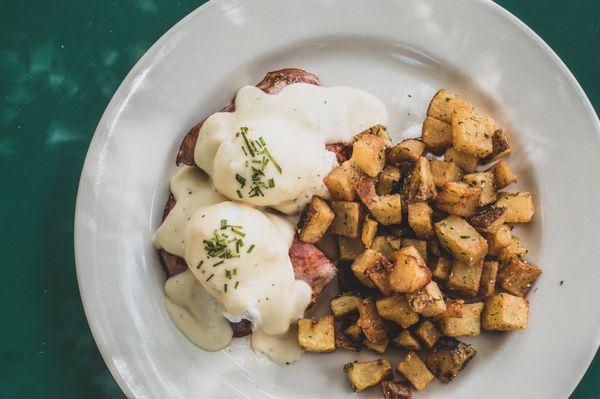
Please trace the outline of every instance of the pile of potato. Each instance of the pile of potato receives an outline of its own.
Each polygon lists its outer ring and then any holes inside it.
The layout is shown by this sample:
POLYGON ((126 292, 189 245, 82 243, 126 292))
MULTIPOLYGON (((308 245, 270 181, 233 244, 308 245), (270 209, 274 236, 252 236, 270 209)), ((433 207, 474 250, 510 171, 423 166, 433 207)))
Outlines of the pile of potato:
POLYGON ((489 164, 510 153, 511 149, 506 135, 490 117, 478 113, 472 104, 443 88, 435 94, 429 106, 420 139, 409 139, 393 146, 385 127, 376 126, 355 136, 350 159, 338 166, 324 179, 333 199, 329 202, 315 196, 303 213, 298 226, 299 238, 305 242, 318 243, 330 234, 337 238, 339 252, 338 279, 342 292, 330 301, 332 314, 318 320, 300 319, 298 325, 298 337, 301 347, 310 352, 330 352, 338 348, 358 352, 363 346, 383 355, 390 344, 406 350, 406 355, 395 368, 399 375, 394 379, 391 363, 385 359, 345 364, 344 370, 354 390, 358 392, 380 383, 385 398, 411 398, 411 391, 405 381, 420 392, 436 377, 445 384, 454 378, 477 353, 470 345, 460 342, 456 337, 480 335, 481 331, 510 331, 526 328, 529 304, 525 297, 541 273, 539 268, 525 260, 527 251, 519 239, 511 233, 511 224, 530 222, 534 214, 534 202, 531 193, 499 191, 516 182, 518 177, 504 160, 489 164))

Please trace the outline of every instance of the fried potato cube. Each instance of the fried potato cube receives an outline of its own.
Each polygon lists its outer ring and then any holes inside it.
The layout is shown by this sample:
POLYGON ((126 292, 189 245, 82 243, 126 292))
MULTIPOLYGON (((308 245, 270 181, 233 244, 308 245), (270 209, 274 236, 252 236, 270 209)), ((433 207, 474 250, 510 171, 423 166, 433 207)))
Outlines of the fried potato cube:
POLYGON ((378 196, 376 192, 376 179, 368 176, 350 163, 350 161, 346 161, 341 165, 344 169, 349 177, 352 187, 360 200, 363 203, 370 209, 378 200, 378 196))
POLYGON ((449 259, 442 257, 438 257, 433 266, 432 271, 432 278, 440 282, 444 282, 448 280, 452 264, 452 263, 449 259))
POLYGON ((381 138, 371 134, 364 134, 353 144, 352 156, 350 160, 351 164, 370 177, 377 177, 385 165, 385 141, 381 138))
POLYGON ((347 363, 344 367, 344 371, 354 391, 359 392, 376 385, 383 381, 392 377, 392 369, 388 360, 384 359, 377 359, 379 360, 361 362, 355 361, 351 363, 347 363))
POLYGON ((517 175, 503 159, 497 163, 491 168, 489 170, 493 172, 494 174, 497 189, 502 189, 513 183, 515 183, 519 180, 517 175))
POLYGON ((388 195, 392 193, 398 184, 401 179, 401 175, 399 167, 389 165, 384 168, 379 177, 376 193, 381 196, 384 195, 388 195))
POLYGON ((418 238, 429 238, 433 233, 432 217, 433 211, 429 205, 425 202, 418 202, 414 203, 408 204, 408 222, 418 238))
POLYGON ((378 342, 387 338, 387 332, 385 323, 377 311, 374 299, 368 298, 364 298, 358 306, 359 314, 359 318, 357 322, 363 331, 364 334, 367 339, 372 342, 378 342))
POLYGON ((479 161, 475 155, 470 154, 456 150, 454 147, 450 147, 444 154, 444 161, 448 162, 452 162, 459 166, 462 170, 468 173, 472 173, 475 172, 477 165, 479 161))
POLYGON ((415 293, 407 293, 406 297, 410 307, 414 311, 426 317, 432 317, 444 313, 446 310, 446 305, 441 291, 437 283, 431 280, 423 289, 415 293))
POLYGON ((445 183, 450 182, 456 182, 461 180, 463 176, 463 171, 456 163, 437 160, 430 160, 431 170, 436 188, 440 189, 445 183))
POLYGON ((498 195, 498 199, 495 206, 503 207, 507 208, 506 223, 525 223, 531 221, 535 212, 532 195, 528 192, 519 192, 515 193, 501 192, 498 195))
POLYGON ((378 299, 376 302, 376 307, 379 315, 385 319, 395 322, 403 328, 407 328, 415 324, 419 321, 419 315, 411 309, 405 295, 401 294, 395 294, 390 296, 378 299))
POLYGON ((330 307, 333 314, 335 318, 341 318, 345 317, 350 314, 358 311, 358 305, 362 299, 357 295, 349 293, 343 293, 336 296, 330 300, 330 307))
POLYGON ((512 240, 512 236, 511 231, 509 225, 503 224, 494 232, 485 234, 489 249, 488 252, 490 255, 495 256, 499 254, 501 250, 511 244, 512 240))
POLYGON ((481 190, 481 195, 479 205, 484 206, 495 202, 497 198, 497 194, 496 190, 494 174, 491 172, 480 172, 464 175, 463 180, 471 187, 479 187, 481 190))
POLYGON ((421 240, 409 238, 405 238, 402 242, 401 248, 403 248, 413 246, 419 253, 423 259, 426 264, 427 264, 428 256, 428 252, 427 250, 428 246, 428 242, 425 240, 421 240))
POLYGON ((429 370, 443 383, 447 383, 454 379, 458 374, 469 362, 476 354, 476 350, 469 345, 461 342, 454 338, 448 337, 442 337, 435 345, 429 353, 426 360, 426 364, 429 370))
POLYGON ((505 133, 502 129, 496 129, 492 137, 492 144, 493 148, 492 153, 485 157, 484 162, 488 163, 493 161, 497 159, 510 154, 511 150, 507 135, 505 133))
POLYGON ((484 158, 493 152, 493 145, 492 138, 495 128, 495 123, 492 119, 473 110, 460 110, 452 116, 453 147, 458 151, 474 155, 479 158, 484 158))
POLYGON ((382 294, 387 296, 392 294, 392 292, 389 281, 389 277, 391 272, 392 266, 390 262, 381 255, 381 260, 371 267, 366 270, 365 273, 366 277, 380 290, 382 294))
POLYGON ((343 329, 343 333, 347 336, 354 341, 361 341, 364 337, 364 335, 362 329, 358 324, 358 322, 354 322, 343 329))
POLYGON ((355 259, 362 254, 365 249, 365 246, 361 239, 353 239, 345 237, 339 237, 338 240, 339 254, 340 260, 350 261, 355 259))
POLYGON ((361 341, 356 341, 352 339, 348 336, 343 333, 338 331, 335 336, 335 345, 336 349, 343 349, 355 352, 359 352, 362 346, 361 341))
POLYGON ((495 233, 505 222, 507 213, 506 208, 493 205, 487 205, 479 210, 466 220, 477 230, 484 233, 495 233))
POLYGON ((531 263, 526 263, 515 257, 512 257, 502 268, 498 273, 497 279, 501 287, 508 292, 514 295, 522 297, 526 296, 533 284, 541 274, 543 272, 538 267, 531 263))
POLYGON ((313 196, 308 206, 303 210, 298 223, 298 235, 301 241, 309 243, 317 243, 323 236, 332 223, 335 216, 333 212, 328 205, 326 201, 316 196, 313 196))
POLYGON ((387 261, 382 254, 374 250, 370 249, 366 249, 360 256, 355 259, 351 266, 351 270, 353 271, 355 275, 362 283, 368 287, 373 288, 375 287, 374 283, 366 276, 366 271, 371 268, 382 262, 387 261))
POLYGON ((334 168, 323 180, 324 183, 331 195, 336 200, 346 201, 350 202, 355 200, 355 192, 350 178, 344 168, 340 165, 334 168))
POLYGON ((422 391, 433 379, 434 377, 420 358, 411 350, 397 366, 396 370, 409 380, 408 381, 419 391, 422 391))
POLYGON ((440 332, 431 321, 427 320, 423 320, 417 327, 414 332, 427 348, 432 348, 435 344, 442 336, 440 332))
POLYGON ((378 226, 377 222, 367 217, 363 223, 362 228, 361 235, 361 239, 364 244, 366 248, 370 248, 371 244, 372 244, 374 239, 377 232, 378 226))
POLYGON ((404 198, 408 203, 417 202, 422 202, 427 201, 436 197, 437 193, 431 170, 430 161, 424 157, 420 157, 414 164, 414 167, 405 181, 403 189, 404 198))
POLYGON ((401 238, 391 235, 387 235, 383 236, 376 236, 373 241, 371 245, 371 249, 381 253, 386 259, 391 260, 393 259, 393 254, 401 248, 402 242, 401 238))
POLYGON ((412 399, 412 394, 410 388, 402 384, 396 382, 390 381, 384 381, 381 383, 383 395, 383 399, 412 399))
POLYGON ((529 308, 529 303, 526 299, 506 293, 500 293, 487 298, 485 302, 485 308, 482 315, 482 328, 487 331, 509 331, 523 329, 527 327, 529 308))
POLYGON ((364 340, 362 344, 367 348, 370 349, 379 354, 384 354, 389 344, 389 338, 386 337, 386 338, 380 341, 376 342, 372 342, 367 339, 364 340))
POLYGON ((450 214, 466 217, 473 215, 478 208, 482 191, 479 187, 471 187, 467 184, 462 182, 447 182, 442 187, 434 201, 434 206, 439 209, 450 214))
POLYGON ((450 337, 467 336, 476 336, 480 335, 481 323, 480 324, 481 317, 481 313, 484 307, 484 302, 475 302, 477 303, 463 304, 463 315, 461 318, 447 317, 442 318, 440 322, 440 328, 443 334, 450 337))
POLYGON ((488 297, 494 294, 499 266, 498 262, 492 261, 486 261, 483 263, 483 267, 480 281, 479 294, 483 296, 488 297))
POLYGON ((447 284, 447 288, 454 292, 470 297, 476 296, 478 292, 480 284, 483 267, 483 262, 481 261, 472 265, 466 263, 458 260, 454 260, 452 266, 450 275, 447 284))
POLYGON ((510 240, 510 244, 500 250, 497 256, 500 261, 504 264, 509 262, 513 257, 517 258, 523 262, 528 251, 523 245, 520 239, 515 236, 511 236, 510 240))
POLYGON ((427 116, 441 120, 447 123, 451 123, 454 115, 462 111, 470 111, 474 108, 472 104, 446 89, 441 89, 435 94, 430 103, 427 112, 427 116))
POLYGON ((445 301, 446 305, 446 311, 444 315, 443 316, 451 317, 462 318, 464 313, 464 307, 465 301, 460 299, 456 299, 454 300, 447 300, 445 301))
POLYGON ((405 349, 412 350, 420 350, 421 346, 418 340, 407 330, 403 330, 401 333, 396 336, 392 342, 395 345, 405 349))
POLYGON ((452 129, 451 124, 435 118, 427 116, 423 123, 421 134, 421 140, 425 145, 428 150, 437 155, 441 154, 448 148, 452 146, 452 129))
POLYGON ((301 348, 310 352, 331 352, 335 350, 334 319, 332 315, 323 317, 319 320, 303 319, 298 319, 298 341, 301 348))
POLYGON ((390 150, 388 154, 387 159, 389 163, 400 163, 408 161, 414 161, 418 160, 423 153, 425 149, 425 144, 418 139, 407 139, 397 144, 390 150))
POLYGON ((394 254, 395 262, 392 270, 390 274, 390 286, 393 291, 402 293, 417 292, 431 281, 431 272, 420 254, 414 246, 410 246, 402 248, 394 254))
POLYGON ((457 259, 472 264, 478 263, 486 255, 488 248, 487 241, 470 225, 461 217, 452 215, 434 224, 434 228, 440 244, 452 254, 457 259))
POLYGON ((359 140, 365 135, 373 135, 381 138, 386 146, 391 146, 392 144, 391 138, 385 127, 379 124, 378 124, 358 134, 353 137, 353 143, 359 140))
POLYGON ((335 216, 330 227, 330 233, 351 238, 358 238, 359 234, 360 220, 361 213, 360 208, 360 204, 356 202, 338 201, 331 201, 331 208, 335 216))
POLYGON ((374 203, 370 210, 371 213, 376 220, 383 225, 400 224, 402 221, 402 202, 400 194, 392 194, 388 195, 380 196, 378 201, 374 203))

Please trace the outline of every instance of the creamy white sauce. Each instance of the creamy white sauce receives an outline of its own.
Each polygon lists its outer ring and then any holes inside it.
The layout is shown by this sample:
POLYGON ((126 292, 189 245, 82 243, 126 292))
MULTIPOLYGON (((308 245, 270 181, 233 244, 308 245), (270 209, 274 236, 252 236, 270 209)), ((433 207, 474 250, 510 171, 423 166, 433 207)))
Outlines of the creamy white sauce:
POLYGON ((311 299, 311 288, 307 283, 295 279, 292 265, 288 255, 289 244, 278 228, 266 214, 245 204, 230 202, 224 202, 199 209, 192 217, 186 228, 185 237, 185 259, 191 270, 212 296, 220 302, 228 314, 234 317, 246 318, 252 321, 254 328, 270 335, 282 334, 288 331, 290 325, 302 316, 311 299), (238 250, 233 242, 229 246, 233 257, 223 259, 212 255, 205 241, 213 239, 215 233, 235 239, 240 238, 244 243, 238 250), (223 219, 240 232, 243 236, 229 228, 221 229, 223 219))
POLYGON ((268 335, 259 330, 254 331, 252 335, 251 342, 252 347, 256 352, 260 352, 265 354, 273 361, 279 364, 292 363, 300 359, 303 352, 299 345, 298 340, 297 331, 295 326, 290 328, 287 332, 281 335, 268 335))
POLYGON ((211 296, 200 282, 195 277, 189 270, 170 278, 165 282, 166 308, 174 323, 185 336, 193 343, 204 350, 213 351, 224 348, 231 342, 233 333, 228 321, 223 316, 217 301, 211 296))
POLYGON ((329 196, 322 179, 336 164, 335 155, 325 149, 325 144, 335 142, 350 142, 354 135, 376 124, 387 124, 387 111, 379 99, 361 90, 344 87, 327 88, 300 83, 287 86, 277 95, 270 95, 253 86, 245 86, 238 91, 235 101, 235 113, 215 113, 206 120, 200 130, 195 150, 195 163, 210 175, 217 190, 226 197, 256 206, 269 206, 289 214, 298 213, 310 200, 312 195, 329 196), (241 132, 242 127, 247 127, 248 140, 258 140, 262 138, 271 155, 281 167, 279 171, 272 161, 263 169, 265 183, 273 178, 274 188, 262 188, 262 195, 252 196, 251 188, 253 160, 260 160, 263 156, 250 154, 241 132), (236 175, 246 180, 244 185, 236 175))
POLYGON ((176 200, 176 204, 156 232, 153 240, 154 246, 158 249, 163 249, 170 253, 183 258, 185 253, 184 248, 184 234, 187 223, 196 210, 201 207, 225 201, 224 197, 216 192, 211 186, 207 175, 197 168, 186 166, 181 169, 175 174, 171 180, 170 185, 171 192, 176 200))

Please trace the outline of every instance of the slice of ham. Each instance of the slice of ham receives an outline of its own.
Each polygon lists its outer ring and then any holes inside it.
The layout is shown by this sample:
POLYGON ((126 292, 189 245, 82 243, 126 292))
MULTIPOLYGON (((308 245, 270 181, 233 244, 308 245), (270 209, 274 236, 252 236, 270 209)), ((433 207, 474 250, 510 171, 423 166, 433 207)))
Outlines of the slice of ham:
POLYGON ((322 290, 333 280, 337 273, 337 269, 332 261, 327 258, 315 245, 303 242, 295 236, 289 251, 289 255, 293 266, 296 279, 303 280, 311 286, 312 290, 312 294, 311 305, 315 303, 322 290))

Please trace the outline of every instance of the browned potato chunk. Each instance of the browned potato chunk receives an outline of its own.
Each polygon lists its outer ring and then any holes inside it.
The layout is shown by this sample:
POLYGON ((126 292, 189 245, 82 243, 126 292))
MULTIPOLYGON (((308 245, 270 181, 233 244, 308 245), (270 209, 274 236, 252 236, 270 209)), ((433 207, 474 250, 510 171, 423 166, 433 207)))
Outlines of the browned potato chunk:
POLYGON ((388 165, 383 170, 379 177, 376 193, 381 196, 384 195, 388 195, 392 193, 399 182, 401 178, 401 174, 399 168, 394 166, 388 165))
POLYGON ((504 264, 509 262, 513 257, 517 258, 523 262, 528 251, 523 245, 520 239, 515 236, 511 236, 509 245, 500 250, 497 256, 500 261, 504 264))
POLYGON ((364 173, 371 177, 376 177, 382 171, 385 164, 385 141, 381 138, 371 134, 364 134, 353 144, 353 149, 352 156, 350 160, 351 164, 356 167, 364 173))
POLYGON ((387 158, 389 163, 399 163, 409 161, 416 161, 423 153, 425 149, 425 144, 417 139, 409 139, 401 142, 395 145, 390 151, 387 158))
POLYGON ((452 162, 459 166, 463 170, 468 173, 472 173, 475 172, 478 162, 478 158, 474 155, 458 151, 453 146, 445 152, 444 157, 444 161, 452 162))
POLYGON ((388 381, 384 381, 380 384, 382 385, 382 390, 384 399, 412 399, 412 394, 410 389, 406 386, 396 382, 388 381))
POLYGON ((360 220, 360 204, 356 202, 338 201, 331 201, 331 208, 335 216, 330 227, 330 233, 351 238, 358 238, 359 234, 360 220))
POLYGON ((409 381, 418 391, 422 391, 433 379, 434 377, 423 362, 415 353, 411 351, 404 358, 397 366, 396 370, 406 377, 409 381))
POLYGON ((478 210, 478 211, 466 220, 479 232, 490 233, 494 233, 506 222, 506 208, 493 205, 488 205, 478 210))
POLYGON ((453 147, 458 151, 474 155, 480 158, 484 158, 492 153, 493 149, 492 137, 495 129, 495 122, 490 118, 475 111, 469 110, 461 110, 454 114, 452 118, 453 147))
POLYGON ((447 123, 451 123, 454 115, 463 110, 470 111, 474 108, 472 104, 446 89, 441 89, 435 94, 430 103, 427 112, 427 116, 441 120, 447 123))
POLYGON ((443 295, 436 282, 431 281, 421 290, 415 293, 407 293, 406 296, 408 303, 412 310, 426 317, 432 317, 445 312, 446 310, 446 306, 443 295))
POLYGON ((464 300, 458 299, 454 300, 447 300, 445 301, 446 305, 446 311, 444 315, 448 317, 451 317, 462 318, 464 313, 464 304, 465 304, 464 300))
POLYGON ((500 286, 508 292, 514 295, 522 297, 526 296, 533 284, 541 274, 543 272, 538 267, 531 263, 526 263, 515 257, 512 257, 509 262, 505 264, 499 272, 497 278, 500 286))
POLYGON ((482 316, 482 329, 489 331, 508 331, 527 328, 529 307, 529 303, 526 299, 505 293, 500 293, 487 298, 482 316))
POLYGON ((347 201, 354 201, 355 197, 355 192, 350 178, 344 168, 340 165, 334 168, 323 180, 332 197, 336 200, 347 201))
POLYGON ((364 335, 362 329, 358 324, 358 322, 354 322, 343 329, 343 333, 347 336, 354 341, 361 341, 364 337, 364 335))
POLYGON ((415 330, 415 334, 427 348, 432 348, 435 344, 442 336, 440 332, 431 321, 427 320, 423 320, 415 330))
POLYGON ((350 180, 352 187, 360 200, 362 202, 369 208, 378 201, 378 196, 375 189, 376 183, 376 179, 368 176, 350 163, 350 161, 346 161, 341 165, 346 172, 350 180))
POLYGON ((404 185, 403 192, 405 200, 409 203, 427 201, 436 197, 437 192, 431 171, 430 161, 424 157, 420 157, 415 163, 413 168, 406 180, 404 185))
POLYGON ((478 292, 480 284, 483 267, 483 262, 481 261, 475 264, 471 265, 458 260, 453 261, 451 272, 447 284, 448 289, 456 293, 471 297, 476 296, 478 292))
POLYGON ((309 352, 331 352, 335 350, 334 316, 326 316, 318 320, 304 319, 298 319, 298 340, 300 347, 309 352))
POLYGON ((391 138, 389 134, 384 126, 378 124, 358 134, 353 137, 353 143, 359 140, 365 135, 373 135, 381 138, 386 146, 391 146, 392 144, 391 138))
POLYGON ((408 224, 419 238, 429 238, 433 233, 432 217, 433 211, 429 205, 425 202, 418 202, 414 203, 408 204, 408 224))
POLYGON ((417 250, 412 246, 402 248, 394 254, 395 259, 395 263, 390 276, 390 286, 393 291, 405 293, 412 292, 417 292, 431 281, 431 270, 426 266, 425 262, 417 250))
POLYGON ((339 254, 340 260, 344 260, 348 261, 351 260, 355 260, 365 250, 365 246, 361 239, 352 239, 345 237, 338 237, 339 254))
POLYGON ((499 266, 498 262, 492 261, 484 261, 483 266, 482 273, 480 281, 479 294, 483 296, 488 297, 494 294, 498 270, 499 266))
POLYGON ((421 346, 419 342, 408 330, 404 330, 393 339, 393 344, 402 348, 410 350, 420 350, 421 346))
POLYGON ((372 342, 367 339, 364 340, 362 344, 367 348, 370 349, 379 354, 384 354, 389 344, 389 338, 386 337, 386 338, 380 341, 376 342, 372 342))
POLYGON ((333 314, 335 318, 342 318, 352 313, 357 312, 358 308, 358 304, 361 302, 361 298, 359 296, 349 293, 343 293, 338 295, 330 300, 330 307, 333 314))
POLYGON ((480 188, 476 187, 471 187, 467 184, 462 182, 448 182, 443 185, 434 202, 435 207, 447 213, 464 217, 473 215, 479 206, 480 198, 482 192, 480 188))
POLYGON ((371 249, 381 253, 386 259, 391 260, 393 259, 393 254, 401 248, 402 241, 401 238, 391 235, 387 235, 383 236, 376 236, 373 241, 371 245, 371 249))
POLYGON ((470 225, 466 221, 460 217, 452 215, 434 224, 436 233, 441 245, 445 248, 457 259, 472 264, 478 263, 486 255, 488 248, 486 240, 470 225))
POLYGON ((488 243, 489 249, 489 254, 493 256, 498 255, 502 249, 506 247, 511 244, 512 236, 511 231, 509 225, 503 224, 493 233, 489 233, 485 235, 488 243))
POLYGON ((407 328, 413 325, 419 321, 419 315, 410 308, 410 307, 404 294, 395 294, 390 296, 378 299, 376 302, 376 308, 381 317, 394 322, 401 326, 403 328, 407 328))
POLYGON ((356 341, 352 339, 343 333, 341 332, 336 332, 335 339, 335 343, 336 349, 343 349, 355 352, 359 352, 362 346, 361 341, 356 341))
POLYGON ((305 208, 300 217, 298 224, 298 235, 301 241, 309 243, 317 243, 323 236, 332 223, 335 216, 333 212, 324 200, 314 195, 309 205, 305 208))
POLYGON ((448 280, 452 264, 452 262, 448 259, 443 257, 439 257, 434 264, 432 271, 432 278, 440 282, 444 282, 448 280))
POLYGON ((483 302, 475 302, 477 303, 463 304, 463 315, 461 318, 449 317, 444 317, 440 323, 440 328, 443 334, 450 337, 467 336, 476 336, 480 335, 480 325, 481 313, 484 306, 483 302))
POLYGON ((387 338, 387 332, 385 324, 378 312, 374 300, 370 298, 367 298, 362 300, 358 307, 359 313, 359 318, 357 322, 363 331, 366 338, 372 342, 378 342, 387 338))
POLYGON ((496 205, 500 207, 504 207, 507 209, 506 222, 509 223, 525 223, 531 221, 535 212, 532 195, 528 192, 519 192, 515 193, 501 192, 498 194, 498 198, 496 205))
POLYGON ((437 160, 431 160, 430 163, 435 186, 439 189, 447 182, 456 182, 461 180, 463 176, 463 171, 458 165, 453 162, 449 162, 437 160))
POLYGON ((479 187, 481 190, 481 195, 479 205, 482 206, 495 202, 497 198, 497 194, 496 189, 494 176, 492 172, 479 172, 465 175, 463 179, 470 187, 479 187))
POLYGON ((374 203, 370 209, 370 211, 374 218, 380 223, 384 225, 399 224, 402 222, 402 201, 399 194, 388 195, 380 196, 378 201, 374 203))
POLYGON ((428 252, 427 250, 428 246, 428 242, 425 240, 421 240, 409 238, 405 238, 402 242, 401 248, 412 246, 417 250, 423 259, 426 264, 428 260, 428 252))
POLYGON ((493 161, 497 159, 510 154, 511 148, 509 143, 508 138, 502 129, 496 129, 492 137, 492 142, 493 148, 492 153, 487 156, 484 160, 484 162, 488 163, 493 161))
POLYGON ((366 248, 370 248, 373 241, 377 232, 378 225, 377 222, 367 217, 363 223, 361 235, 361 239, 364 244, 366 248))
POLYGON ((476 354, 476 350, 469 345, 461 342, 454 338, 446 337, 442 337, 436 344, 429 353, 426 360, 426 364, 429 370, 443 383, 447 383, 457 376, 459 372, 463 369, 476 354))
POLYGON ((355 392, 360 392, 368 388, 376 385, 383 381, 392 377, 392 369, 388 360, 384 359, 377 359, 379 360, 361 362, 355 361, 351 363, 347 363, 344 367, 344 371, 355 392))
POLYGON ((392 264, 386 259, 381 254, 381 260, 371 267, 366 270, 365 273, 366 277, 380 290, 383 295, 391 295, 392 291, 389 282, 389 277, 392 268, 392 264))
POLYGON ((518 177, 504 160, 501 160, 490 169, 494 173, 497 189, 502 189, 513 183, 515 183, 518 181, 518 177))
POLYGON ((359 280, 368 287, 374 288, 375 286, 373 282, 367 277, 366 272, 369 269, 374 267, 380 263, 387 262, 384 256, 380 253, 372 249, 366 249, 359 257, 355 259, 351 266, 351 268, 354 273, 359 280))
POLYGON ((421 140, 425 145, 428 150, 437 155, 441 154, 448 148, 452 146, 452 129, 451 124, 435 118, 427 116, 423 123, 421 134, 421 140))

